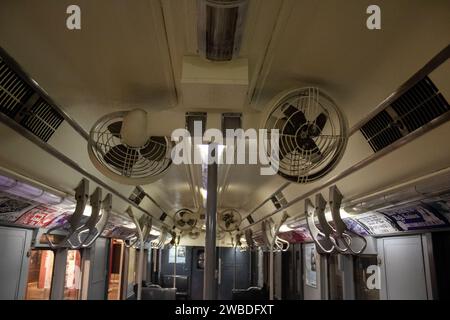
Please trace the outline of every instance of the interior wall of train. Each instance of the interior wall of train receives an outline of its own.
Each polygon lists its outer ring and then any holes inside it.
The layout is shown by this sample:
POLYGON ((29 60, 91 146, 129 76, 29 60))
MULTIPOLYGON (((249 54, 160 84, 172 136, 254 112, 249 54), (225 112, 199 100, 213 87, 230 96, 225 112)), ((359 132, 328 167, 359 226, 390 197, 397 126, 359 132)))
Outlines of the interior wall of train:
POLYGON ((64 1, 1 0, 0 5, 0 300, 445 300, 450 298, 450 2, 445 0, 347 1, 325 0, 84 0, 64 1))

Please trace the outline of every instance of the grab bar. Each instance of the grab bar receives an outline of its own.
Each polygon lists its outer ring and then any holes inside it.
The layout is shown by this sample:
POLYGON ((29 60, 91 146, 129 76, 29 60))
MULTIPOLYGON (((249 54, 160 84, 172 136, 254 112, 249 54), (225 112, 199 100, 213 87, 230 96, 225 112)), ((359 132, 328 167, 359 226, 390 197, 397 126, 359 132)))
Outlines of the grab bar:
POLYGON ((69 240, 80 226, 84 211, 85 211, 86 205, 89 198, 89 181, 83 178, 75 190, 75 194, 76 206, 73 214, 69 217, 68 221, 61 226, 56 226, 51 228, 44 234, 49 244, 52 249, 57 249, 63 247, 67 244, 69 240), (56 244, 49 237, 54 230, 68 230, 68 233, 60 243, 56 244))

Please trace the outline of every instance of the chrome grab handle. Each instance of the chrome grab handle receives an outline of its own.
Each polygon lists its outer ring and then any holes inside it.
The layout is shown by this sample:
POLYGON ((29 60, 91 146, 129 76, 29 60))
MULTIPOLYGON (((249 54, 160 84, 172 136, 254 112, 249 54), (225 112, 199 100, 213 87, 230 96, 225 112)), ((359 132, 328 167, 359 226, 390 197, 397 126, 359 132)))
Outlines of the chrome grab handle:
POLYGON ((103 232, 105 228, 112 211, 112 196, 109 192, 102 202, 102 213, 95 226, 94 229, 96 232, 93 236, 91 231, 83 242, 83 243, 82 247, 86 248, 91 246, 102 233, 103 232))
MULTIPOLYGON (((140 228, 142 231, 144 244, 148 239, 151 231, 152 225, 152 218, 148 216, 144 215, 142 215, 138 222, 140 228)), ((128 244, 126 242, 125 244, 126 247, 132 247, 136 244, 139 239, 137 232, 136 233, 128 237, 127 237, 126 241, 127 240, 133 241, 128 244)))
POLYGON ((89 198, 89 181, 86 179, 82 179, 79 184, 75 190, 75 194, 76 206, 73 214, 69 217, 68 221, 61 226, 56 226, 49 229, 47 231, 44 235, 52 249, 57 249, 63 247, 67 244, 69 240, 80 226, 83 215, 87 202, 89 198), (54 230, 68 229, 68 235, 66 235, 60 243, 56 244, 50 239, 49 234, 50 236, 54 230))
MULTIPOLYGON (((315 212, 319 207, 315 208, 310 199, 308 197, 305 201, 305 214, 307 218, 307 225, 314 242, 323 252, 328 253, 332 253, 336 247, 325 237, 325 234, 317 228, 314 219, 315 212), (320 242, 324 242, 325 246, 320 242), (320 236, 323 239, 319 239, 320 236)), ((316 196, 316 205, 317 203, 318 198, 316 196)))
POLYGON ((101 209, 101 203, 102 191, 100 187, 97 187, 93 194, 90 197, 90 204, 92 208, 91 214, 87 222, 76 229, 72 236, 67 240, 72 249, 77 249, 81 248, 85 240, 80 237, 87 232, 92 232, 99 218, 99 214, 101 209), (77 242, 75 245, 73 242, 75 239, 77 242))
POLYGON ((337 241, 341 240, 348 250, 353 254, 358 254, 362 253, 365 249, 367 245, 367 240, 362 236, 350 230, 342 219, 340 213, 340 209, 343 196, 335 185, 329 188, 329 195, 330 207, 332 215, 333 220, 336 227, 336 239, 337 241), (362 239, 363 245, 360 250, 356 251, 352 249, 351 244, 354 237, 362 239))

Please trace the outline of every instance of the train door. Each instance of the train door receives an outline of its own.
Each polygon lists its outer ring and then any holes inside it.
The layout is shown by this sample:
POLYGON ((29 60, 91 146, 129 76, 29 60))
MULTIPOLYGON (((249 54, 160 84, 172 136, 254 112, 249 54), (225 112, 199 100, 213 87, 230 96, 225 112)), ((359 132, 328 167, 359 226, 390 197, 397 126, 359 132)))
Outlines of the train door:
POLYGON ((432 299, 431 277, 428 258, 428 246, 425 240, 427 235, 414 235, 408 236, 382 238, 378 240, 379 259, 381 259, 381 288, 380 295, 381 299, 396 300, 421 300, 432 299))
POLYGON ((327 281, 327 272, 326 257, 318 254, 314 243, 307 243, 303 245, 303 294, 304 300, 319 300, 328 298, 327 281))
POLYGON ((289 250, 282 253, 282 300, 298 300, 302 299, 302 273, 301 244, 291 244, 289 250))
POLYGON ((120 300, 122 273, 123 269, 123 265, 124 249, 123 241, 118 239, 112 239, 110 246, 109 268, 108 277, 108 293, 107 300, 120 300))
POLYGON ((204 264, 205 260, 204 247, 194 247, 192 250, 192 262, 191 271, 192 269, 191 277, 192 275, 191 284, 191 298, 194 300, 203 300, 203 294, 204 272, 204 264))
POLYGON ((82 259, 82 255, 80 250, 67 250, 67 254, 65 274, 64 289, 64 300, 76 300, 80 299, 81 295, 82 271, 82 267, 81 263, 82 259))
POLYGON ((87 250, 86 251, 87 256, 84 262, 84 266, 83 271, 86 276, 85 278, 86 282, 87 293, 85 297, 89 300, 104 300, 107 296, 108 265, 109 245, 109 239, 100 237, 95 242, 92 247, 87 250))
POLYGON ((432 241, 434 261, 435 268, 436 274, 435 278, 433 279, 436 284, 436 293, 434 297, 441 300, 450 300, 450 272, 449 274, 450 266, 450 232, 436 232, 432 234, 432 241))
POLYGON ((32 249, 29 254, 29 261, 27 282, 25 300, 49 300, 51 291, 54 263, 54 253, 52 250, 38 249, 32 249))
POLYGON ((218 275, 218 300, 232 300, 232 289, 247 289, 250 285, 250 255, 248 251, 241 251, 237 248, 223 247, 218 247, 218 255, 219 259, 218 266, 219 270, 218 275))
POLYGON ((32 236, 32 231, 23 229, 9 228, 0 227, 0 243, 2 244, 0 247, 0 284, 0 299, 23 299, 25 296, 25 290, 27 282, 27 274, 28 262, 27 253, 30 249, 32 236))
POLYGON ((362 255, 354 257, 354 284, 355 300, 380 300, 380 269, 378 263, 378 259, 376 254, 372 254, 370 255, 362 255))
POLYGON ((327 257, 328 271, 328 291, 329 289, 328 295, 330 300, 344 300, 343 279, 343 270, 341 260, 341 256, 338 254, 332 254, 327 257))

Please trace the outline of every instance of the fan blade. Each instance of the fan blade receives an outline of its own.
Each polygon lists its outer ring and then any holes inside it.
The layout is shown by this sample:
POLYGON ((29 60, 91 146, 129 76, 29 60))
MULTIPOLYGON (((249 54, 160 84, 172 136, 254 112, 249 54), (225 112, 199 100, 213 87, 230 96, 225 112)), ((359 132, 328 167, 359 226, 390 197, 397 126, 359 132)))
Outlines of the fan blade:
POLYGON ((295 151, 297 147, 295 137, 285 136, 280 136, 279 141, 279 161, 283 161, 286 156, 290 153, 291 153, 295 151))
POLYGON ((150 137, 146 145, 142 148, 140 150, 141 155, 151 161, 159 161, 163 160, 166 155, 166 150, 167 148, 166 141, 165 137, 159 136, 153 136, 155 137, 150 137))
POLYGON ((308 138, 304 139, 298 138, 297 141, 298 146, 304 151, 310 151, 319 150, 316 144, 312 138, 308 138))
POLYGON ((304 124, 306 123, 306 118, 303 112, 300 110, 291 105, 289 105, 283 112, 287 119, 292 125, 293 126, 295 131, 299 128, 304 124))
POLYGON ((320 113, 316 118, 314 123, 315 124, 311 126, 309 134, 313 137, 320 135, 327 121, 327 117, 324 113, 320 113))
POLYGON ((316 144, 313 139, 309 138, 305 139, 299 139, 298 143, 302 151, 305 151, 310 154, 309 160, 314 163, 316 163, 322 159, 322 155, 320 151, 320 150, 316 144))
POLYGON ((120 138, 120 134, 122 126, 122 121, 118 121, 113 123, 112 123, 107 127, 111 134, 115 137, 120 138))
POLYGON ((130 149, 122 144, 112 147, 104 156, 104 161, 119 170, 125 172, 129 171, 134 165, 138 159, 138 153, 135 149, 130 149))

